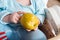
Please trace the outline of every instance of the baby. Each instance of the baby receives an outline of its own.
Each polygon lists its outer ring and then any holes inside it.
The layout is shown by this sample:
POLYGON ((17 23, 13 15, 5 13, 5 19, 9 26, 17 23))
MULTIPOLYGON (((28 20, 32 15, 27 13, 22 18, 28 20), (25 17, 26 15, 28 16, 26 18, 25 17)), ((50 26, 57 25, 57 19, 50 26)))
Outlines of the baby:
MULTIPOLYGON (((39 23, 39 25, 41 21, 42 25, 44 20, 45 15, 44 8, 45 10, 46 6, 48 0, 0 0, 0 32, 5 32, 8 39, 11 40, 47 40, 46 37, 43 32, 42 32, 37 28, 33 31, 24 29, 19 23, 18 24, 20 17, 21 19, 21 14, 25 14, 23 13, 26 12, 34 13, 39 19, 40 20, 39 23)), ((5 40, 6 40, 6 39, 5 38, 5 40)))

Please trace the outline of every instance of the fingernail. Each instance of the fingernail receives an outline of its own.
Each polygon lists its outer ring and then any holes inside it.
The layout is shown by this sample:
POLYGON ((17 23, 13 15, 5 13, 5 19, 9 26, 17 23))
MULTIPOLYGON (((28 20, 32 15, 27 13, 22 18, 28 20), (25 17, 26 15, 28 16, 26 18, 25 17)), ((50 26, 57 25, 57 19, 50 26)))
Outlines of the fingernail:
POLYGON ((23 14, 20 14, 21 17, 23 14))

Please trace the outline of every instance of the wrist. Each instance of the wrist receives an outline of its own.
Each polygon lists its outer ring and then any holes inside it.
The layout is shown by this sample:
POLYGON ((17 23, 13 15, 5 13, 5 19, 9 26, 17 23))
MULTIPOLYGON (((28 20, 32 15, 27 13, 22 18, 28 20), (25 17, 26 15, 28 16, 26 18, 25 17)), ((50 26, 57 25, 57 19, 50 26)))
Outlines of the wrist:
POLYGON ((9 16, 11 15, 6 15, 3 19, 3 21, 9 23, 9 16))

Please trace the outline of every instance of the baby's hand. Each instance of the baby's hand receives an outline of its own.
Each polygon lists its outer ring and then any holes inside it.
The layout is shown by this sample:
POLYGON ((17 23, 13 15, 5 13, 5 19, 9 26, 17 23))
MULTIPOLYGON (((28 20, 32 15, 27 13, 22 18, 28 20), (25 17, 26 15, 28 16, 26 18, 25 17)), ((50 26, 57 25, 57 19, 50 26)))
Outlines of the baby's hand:
POLYGON ((30 30, 26 29, 28 32, 37 30, 38 28, 39 27, 35 28, 34 30, 30 30))
MULTIPOLYGON (((39 27, 35 28, 34 30, 30 30, 26 29, 28 32, 37 30, 38 28, 39 27)), ((40 23, 40 19, 38 23, 39 25, 40 23)))
POLYGON ((24 14, 25 13, 18 11, 20 12, 15 12, 11 14, 4 17, 5 19, 4 20, 6 21, 6 18, 8 22, 14 23, 18 23, 19 19, 21 18, 20 14, 24 14))
POLYGON ((24 13, 22 12, 18 12, 11 14, 9 18, 10 18, 10 22, 17 23, 18 23, 19 19, 22 17, 19 15, 24 13))

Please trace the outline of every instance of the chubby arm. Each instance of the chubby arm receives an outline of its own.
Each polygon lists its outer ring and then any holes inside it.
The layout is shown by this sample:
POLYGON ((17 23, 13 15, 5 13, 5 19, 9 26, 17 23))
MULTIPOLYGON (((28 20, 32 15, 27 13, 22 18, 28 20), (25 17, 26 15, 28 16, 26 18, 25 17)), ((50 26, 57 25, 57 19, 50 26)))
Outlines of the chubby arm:
POLYGON ((3 21, 3 18, 9 14, 11 13, 7 10, 7 1, 1 0, 0 1, 0 23, 4 24, 8 24, 8 23, 3 21))
MULTIPOLYGON (((0 11, 0 23, 4 24, 8 24, 8 23, 3 21, 3 18, 11 13, 4 9, 0 11)), ((7 17, 6 20, 8 19, 7 17)))
POLYGON ((10 1, 6 0, 0 0, 0 23, 5 24, 13 23, 17 23, 20 17, 20 14, 23 14, 23 12, 19 12, 21 11, 17 12, 12 12, 10 7, 8 6, 11 6, 7 3, 10 1))
POLYGON ((15 23, 19 23, 18 22, 21 16, 20 15, 20 14, 24 14, 24 13, 19 11, 19 12, 7 13, 9 11, 5 12, 7 11, 3 12, 3 10, 1 14, 0 12, 1 17, 0 15, 0 22, 3 24, 15 23))

